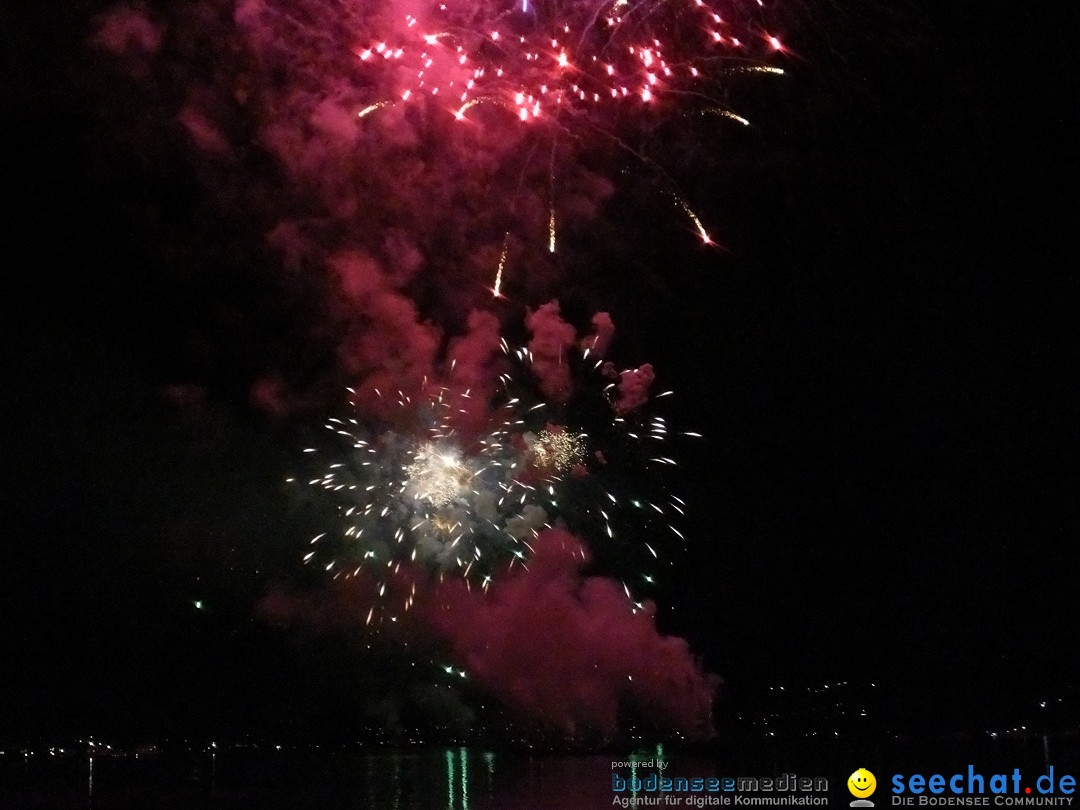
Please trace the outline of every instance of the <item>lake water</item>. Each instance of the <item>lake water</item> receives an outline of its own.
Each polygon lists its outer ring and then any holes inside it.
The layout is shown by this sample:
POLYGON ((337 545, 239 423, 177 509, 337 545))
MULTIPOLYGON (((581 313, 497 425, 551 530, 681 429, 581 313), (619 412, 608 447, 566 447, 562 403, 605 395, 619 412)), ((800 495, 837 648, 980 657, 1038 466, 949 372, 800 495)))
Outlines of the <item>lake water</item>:
MULTIPOLYGON (((987 746, 959 738, 872 745, 808 740, 800 745, 738 747, 712 755, 669 751, 660 746, 643 746, 631 754, 533 755, 471 747, 361 748, 343 751, 312 747, 301 749, 174 749, 153 757, 30 756, 8 754, 0 759, 0 807, 30 810, 228 810, 282 810, 286 808, 389 810, 584 810, 613 807, 612 775, 648 777, 662 761, 664 774, 672 777, 771 776, 795 772, 799 777, 827 777, 829 806, 848 807, 845 779, 857 767, 870 767, 883 782, 891 772, 945 772, 971 764, 988 773, 1019 767, 1026 774, 1039 775, 1051 759, 1057 761, 1059 771, 1080 774, 1080 758, 1075 738, 1066 745, 1030 737, 987 746), (629 768, 624 764, 635 757, 642 763, 629 768)), ((659 806, 684 808, 693 806, 684 799, 659 806)))
POLYGON ((699 756, 670 756, 661 745, 636 750, 642 766, 612 768, 632 758, 629 754, 532 756, 466 747, 334 752, 310 749, 301 751, 233 750, 218 753, 166 754, 150 758, 52 757, 37 755, 25 761, 8 757, 0 767, 0 807, 85 810, 260 808, 297 808, 387 810, 582 810, 613 807, 612 773, 645 776, 656 771, 655 761, 664 762, 666 775, 702 777, 733 774, 729 766, 714 758, 699 756))

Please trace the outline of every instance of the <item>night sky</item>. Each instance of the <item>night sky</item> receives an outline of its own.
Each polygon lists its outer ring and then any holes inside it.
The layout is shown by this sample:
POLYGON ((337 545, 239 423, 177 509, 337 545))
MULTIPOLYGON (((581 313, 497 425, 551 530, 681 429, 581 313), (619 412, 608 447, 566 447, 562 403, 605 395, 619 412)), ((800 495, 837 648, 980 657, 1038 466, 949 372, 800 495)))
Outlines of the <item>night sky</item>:
MULTIPOLYGON (((749 130, 664 123, 650 137, 670 144, 670 171, 723 248, 707 250, 646 179, 616 179, 592 233, 570 231, 568 270, 554 289, 520 287, 519 303, 533 308, 556 296, 582 332, 594 311, 610 312, 618 330, 610 353, 620 366, 654 365, 671 421, 705 436, 676 448, 688 539, 657 597, 659 630, 686 639, 706 670, 725 678, 727 701, 748 701, 761 686, 851 679, 882 683, 889 717, 969 729, 1004 721, 1036 700, 1069 693, 1080 675, 1078 585, 1075 208, 1077 78, 1067 57, 1080 27, 1075 10, 1011 8, 1010 18, 983 5, 801 3, 783 15, 787 76, 736 81, 725 100, 754 122, 749 130)), ((274 216, 269 200, 284 171, 249 156, 236 174, 215 175, 174 142, 154 142, 132 121, 170 109, 167 93, 132 93, 86 44, 103 4, 83 2, 0 10, 0 102, 4 110, 2 259, 11 372, 6 394, 0 676, 3 737, 109 731, 137 733, 331 733, 372 712, 370 694, 391 689, 404 664, 396 654, 269 627, 255 612, 269 588, 291 582, 311 520, 283 484, 344 381, 317 282, 265 269, 279 260, 261 242, 274 216), (272 373, 289 383, 278 413, 252 400, 252 385, 272 373), (255 175, 266 183, 250 196, 234 187, 255 175), (228 188, 212 205, 207 187, 228 188)), ((410 289, 423 313, 439 312, 440 289, 420 279, 410 289)), ((461 330, 463 305, 456 301, 447 328, 461 330)), ((585 167, 602 175, 614 165, 603 156, 585 167)))

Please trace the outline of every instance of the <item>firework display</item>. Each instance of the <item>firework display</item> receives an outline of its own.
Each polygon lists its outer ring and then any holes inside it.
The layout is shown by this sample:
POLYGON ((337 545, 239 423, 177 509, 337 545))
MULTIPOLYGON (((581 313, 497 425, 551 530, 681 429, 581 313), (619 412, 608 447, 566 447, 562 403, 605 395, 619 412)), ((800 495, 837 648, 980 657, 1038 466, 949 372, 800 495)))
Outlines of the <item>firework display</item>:
MULTIPOLYGON (((361 119, 383 108, 429 98, 458 121, 471 120, 467 113, 483 104, 499 108, 521 123, 545 126, 551 131, 547 249, 554 254, 557 242, 556 208, 554 199, 556 139, 561 133, 577 139, 601 138, 618 144, 665 181, 669 180, 658 164, 633 150, 619 136, 618 122, 627 117, 642 116, 658 104, 692 104, 746 126, 749 121, 721 104, 707 91, 723 72, 784 72, 764 61, 770 53, 783 50, 781 39, 769 33, 760 20, 763 3, 728 4, 723 14, 704 0, 611 1, 604 3, 521 1, 520 6, 457 1, 405 12, 395 3, 386 31, 353 49, 359 62, 391 73, 392 96, 365 104, 356 114, 361 119)), ((713 242, 697 213, 672 188, 667 189, 706 245, 713 242)), ((493 292, 499 296, 505 247, 493 292)))
POLYGON ((326 406, 325 393, 349 386, 349 410, 328 419, 290 484, 312 505, 312 534, 299 538, 308 594, 270 590, 267 614, 316 626, 360 626, 392 646, 420 635, 481 689, 530 719, 570 734, 590 727, 611 735, 625 704, 693 733, 707 733, 712 685, 683 641, 659 635, 654 600, 686 541, 680 528, 685 505, 673 491, 676 433, 653 408, 655 373, 649 364, 619 370, 605 356, 615 327, 598 311, 588 337, 560 315, 558 300, 573 277, 576 319, 584 293, 608 232, 614 177, 625 176, 688 220, 703 244, 713 243, 707 229, 665 168, 666 144, 649 143, 665 121, 707 115, 725 126, 748 123, 725 102, 728 76, 782 70, 770 63, 787 49, 768 25, 764 0, 469 0, 200 0, 145 9, 119 6, 100 20, 94 43, 114 56, 125 87, 144 95, 145 116, 109 83, 101 93, 121 142, 142 144, 136 161, 170 178, 187 165, 195 182, 189 219, 165 253, 207 289, 236 289, 235 301, 206 313, 206 327, 190 341, 212 369, 235 349, 247 361, 249 402, 277 419, 304 418, 326 406), (187 261, 200 238, 218 261, 187 261), (537 644, 549 650, 540 666, 527 655, 537 644))
POLYGON ((532 552, 531 542, 543 529, 563 526, 588 538, 592 556, 599 560, 623 559, 620 570, 641 562, 634 588, 653 581, 668 539, 681 542, 682 534, 672 522, 683 512, 681 499, 666 492, 662 469, 676 463, 664 453, 668 432, 664 418, 641 413, 644 397, 627 381, 639 379, 632 371, 616 375, 610 364, 581 352, 567 361, 575 370, 575 394, 560 404, 541 397, 532 369, 533 356, 527 348, 513 349, 502 343, 511 372, 503 373, 494 404, 468 391, 457 393, 435 385, 415 399, 394 393, 395 418, 376 430, 358 414, 326 422, 330 445, 306 449, 313 457, 331 459, 320 474, 305 481, 332 507, 334 528, 312 537, 303 561, 321 565, 336 578, 397 572, 403 563, 441 573, 453 573, 486 588, 501 565, 527 564, 532 552), (478 408, 487 416, 478 430, 468 418, 478 408), (656 523, 664 532, 651 532, 656 523))
POLYGON ((442 97, 455 118, 463 121, 470 109, 486 103, 503 108, 524 123, 551 119, 556 126, 566 126, 568 117, 592 115, 598 106, 616 106, 631 113, 666 97, 709 96, 702 91, 703 73, 716 77, 715 63, 726 63, 726 69, 779 69, 760 64, 767 51, 781 51, 784 45, 759 22, 760 2, 744 8, 729 3, 723 12, 702 0, 665 0, 633 3, 623 0, 598 4, 523 0, 518 6, 456 1, 403 12, 395 3, 386 34, 355 46, 354 55, 363 63, 385 62, 393 68, 397 84, 392 98, 376 100, 358 111, 360 118, 392 103, 404 103, 423 96, 442 97))
POLYGON ((686 216, 703 244, 714 243, 704 223, 665 168, 663 158, 649 153, 634 137, 668 118, 703 113, 742 125, 750 122, 724 101, 727 78, 752 73, 783 74, 774 61, 786 48, 768 25, 769 11, 761 0, 610 0, 594 3, 546 0, 358 3, 310 0, 296 6, 279 0, 241 3, 236 18, 242 30, 249 30, 260 61, 271 67, 286 65, 301 78, 303 89, 283 99, 270 95, 275 115, 289 119, 271 126, 274 150, 296 148, 302 129, 322 129, 336 137, 363 142, 368 150, 414 148, 417 136, 439 141, 433 149, 458 153, 453 160, 466 164, 445 189, 440 179, 427 203, 437 212, 443 204, 459 208, 479 182, 487 186, 482 199, 467 201, 477 211, 472 226, 477 235, 495 227, 502 244, 496 267, 489 265, 495 297, 502 292, 511 236, 548 254, 556 252, 563 223, 580 218, 588 179, 582 175, 578 156, 600 148, 614 150, 634 173, 647 178, 662 199, 686 216))

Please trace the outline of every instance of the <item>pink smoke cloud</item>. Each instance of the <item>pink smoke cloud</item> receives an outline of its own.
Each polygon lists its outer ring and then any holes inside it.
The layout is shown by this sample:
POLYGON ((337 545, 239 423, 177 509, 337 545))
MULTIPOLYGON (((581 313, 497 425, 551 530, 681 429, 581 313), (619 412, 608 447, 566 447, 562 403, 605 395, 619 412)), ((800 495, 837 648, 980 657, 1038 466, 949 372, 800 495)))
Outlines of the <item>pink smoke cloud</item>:
POLYGON ((224 154, 228 153, 231 147, 220 131, 195 107, 186 107, 179 113, 178 120, 188 132, 194 143, 199 149, 209 152, 224 154))
POLYGON ((127 6, 118 6, 100 19, 94 39, 95 43, 118 55, 127 52, 152 56, 161 46, 162 34, 158 27, 143 13, 127 6))
POLYGON ((351 377, 362 381, 357 390, 357 401, 369 412, 386 416, 396 398, 396 392, 414 393, 422 389, 425 379, 431 376, 441 337, 434 326, 419 323, 416 308, 412 301, 390 286, 387 277, 373 259, 357 251, 333 256, 329 262, 343 300, 346 304, 350 330, 339 348, 342 365, 351 377))
POLYGON ((618 390, 619 394, 615 404, 616 411, 622 414, 629 413, 643 406, 648 400, 649 389, 655 378, 655 373, 651 364, 645 364, 638 368, 626 370, 619 374, 618 390))
POLYGON ((532 356, 532 366, 537 376, 541 389, 546 396, 557 403, 565 402, 573 391, 572 379, 566 356, 567 350, 574 345, 576 338, 576 329, 561 318, 559 302, 551 301, 526 314, 525 323, 531 334, 528 347, 532 356))
MULTIPOLYGON (((412 628, 439 639, 450 659, 478 685, 525 719, 573 737, 588 732, 609 739, 616 732, 620 713, 627 709, 663 729, 697 739, 711 735, 711 710, 718 679, 703 673, 684 640, 659 634, 651 604, 636 610, 617 582, 581 574, 590 557, 579 540, 562 529, 547 529, 535 539, 528 568, 519 567, 499 577, 486 592, 451 577, 417 593, 416 603, 396 632, 407 633, 412 628)), ((370 580, 360 578, 334 582, 332 589, 317 596, 297 597, 276 590, 265 598, 259 610, 264 619, 287 625, 303 624, 320 630, 362 627, 376 597, 370 580)))
POLYGON ((604 357, 614 336, 615 326, 609 314, 605 312, 599 312, 594 314, 591 321, 594 331, 580 341, 580 347, 583 351, 587 351, 596 357, 604 357))
POLYGON ((578 539, 560 529, 548 529, 532 543, 535 552, 527 567, 498 581, 489 594, 467 589, 461 581, 447 581, 427 607, 427 619, 435 630, 449 640, 454 657, 476 682, 533 720, 552 724, 570 736, 588 728, 609 737, 615 732, 620 706, 627 704, 660 726, 697 737, 709 733, 714 685, 701 671, 683 640, 658 634, 651 606, 634 611, 621 587, 611 580, 580 575, 589 556, 578 539))
POLYGON ((500 325, 497 317, 490 312, 474 311, 467 318, 468 333, 451 341, 448 353, 451 363, 449 378, 452 384, 458 387, 483 391, 489 389, 500 372, 502 364, 500 325))
POLYGON ((446 372, 447 397, 451 400, 451 412, 455 414, 455 428, 466 436, 475 436, 486 424, 490 415, 487 404, 498 377, 506 367, 506 360, 502 350, 499 319, 490 312, 475 311, 470 313, 467 322, 467 333, 451 340, 447 354, 450 369, 446 372))

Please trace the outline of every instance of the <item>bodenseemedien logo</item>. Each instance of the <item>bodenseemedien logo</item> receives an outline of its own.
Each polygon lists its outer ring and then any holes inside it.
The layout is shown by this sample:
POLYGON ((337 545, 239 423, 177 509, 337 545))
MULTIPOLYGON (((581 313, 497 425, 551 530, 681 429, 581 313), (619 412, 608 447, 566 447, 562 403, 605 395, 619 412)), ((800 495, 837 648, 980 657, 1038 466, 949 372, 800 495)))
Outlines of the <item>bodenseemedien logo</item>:
MULTIPOLYGON (((794 772, 766 777, 748 777, 714 776, 702 777, 665 775, 666 764, 657 761, 658 772, 644 774, 634 766, 630 775, 612 773, 613 804, 624 808, 654 806, 658 805, 696 808, 709 807, 812 807, 828 805, 828 779, 823 777, 799 777, 794 772)), ((629 763, 613 762, 613 770, 629 763)))
POLYGON ((850 775, 847 781, 849 791, 855 799, 850 803, 849 807, 874 807, 874 803, 868 799, 876 789, 877 783, 874 774, 865 768, 859 768, 850 775))

